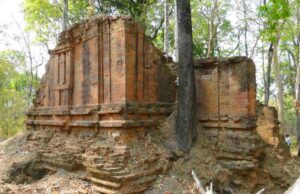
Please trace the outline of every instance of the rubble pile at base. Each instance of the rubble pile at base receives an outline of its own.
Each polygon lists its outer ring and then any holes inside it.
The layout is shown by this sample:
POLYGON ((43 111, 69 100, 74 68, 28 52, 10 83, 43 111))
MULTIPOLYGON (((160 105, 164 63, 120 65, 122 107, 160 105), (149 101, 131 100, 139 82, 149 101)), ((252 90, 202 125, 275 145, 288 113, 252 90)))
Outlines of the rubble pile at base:
POLYGON ((46 169, 53 171, 63 169, 74 172, 81 171, 86 175, 86 179, 93 184, 96 191, 107 193, 131 193, 143 191, 150 187, 158 175, 166 166, 166 158, 158 152, 145 144, 147 131, 159 125, 160 121, 172 112, 175 99, 175 77, 167 64, 167 60, 159 50, 153 46, 138 23, 126 17, 97 17, 75 25, 61 34, 58 45, 51 53, 51 57, 48 63, 46 72, 34 103, 34 107, 28 112, 27 130, 34 130, 38 133, 44 130, 53 130, 55 136, 46 145, 44 150, 39 150, 41 161, 46 169))

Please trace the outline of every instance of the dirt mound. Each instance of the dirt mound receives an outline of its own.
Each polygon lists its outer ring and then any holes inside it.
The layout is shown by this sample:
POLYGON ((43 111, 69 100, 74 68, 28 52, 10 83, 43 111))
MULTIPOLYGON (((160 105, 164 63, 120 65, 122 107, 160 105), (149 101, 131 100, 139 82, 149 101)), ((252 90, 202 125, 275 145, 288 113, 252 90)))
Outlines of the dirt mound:
MULTIPOLYGON (((264 145, 260 148, 258 157, 253 161, 256 165, 254 169, 244 170, 236 170, 228 169, 217 157, 219 150, 215 150, 206 137, 203 129, 198 125, 198 139, 190 153, 184 153, 178 150, 172 130, 175 124, 175 114, 174 112, 158 130, 150 130, 143 141, 142 149, 152 150, 156 150, 169 160, 170 170, 164 169, 152 187, 143 193, 150 194, 156 194, 163 193, 165 194, 198 193, 191 175, 191 171, 194 170, 201 181, 203 185, 208 185, 212 182, 216 193, 224 194, 241 193, 246 194, 255 193, 262 188, 266 189, 265 194, 281 194, 297 179, 300 174, 300 161, 289 154, 286 146, 282 143, 282 139, 276 132, 278 125, 269 114, 275 114, 268 110, 260 109, 260 116, 263 112, 264 117, 258 119, 259 128, 257 134, 261 137, 260 142, 264 145), (272 138, 265 134, 273 132, 272 138), (274 125, 270 124, 271 121, 275 123, 274 125)), ((100 149, 99 146, 109 154, 109 143, 106 139, 99 140, 96 133, 86 132, 81 132, 78 134, 73 134, 63 133, 51 130, 30 130, 0 143, 0 193, 97 193, 89 181, 87 181, 87 174, 77 169, 84 168, 76 166, 76 161, 84 156, 85 150, 89 150, 95 152, 100 149), (58 168, 53 170, 46 165, 52 162, 67 167, 71 163, 75 165, 69 170, 62 170, 58 168), (65 161, 71 160, 65 163, 59 162, 58 158, 51 160, 47 160, 43 155, 52 156, 53 154, 59 156, 64 156, 65 161), (73 151, 77 153, 76 157, 70 157, 73 151)), ((136 150, 139 155, 143 155, 137 145, 132 145, 131 150, 136 150)), ((132 156, 130 160, 133 164, 138 162, 132 156)))
POLYGON ((91 185, 87 182, 77 178, 69 174, 62 170, 56 173, 50 175, 50 174, 39 180, 33 183, 29 184, 13 184, 15 183, 1 185, 0 188, 0 193, 11 194, 18 194, 22 193, 26 194, 37 193, 51 194, 56 193, 66 193, 70 194, 87 193, 94 193, 92 189, 91 190, 91 185))
MULTIPOLYGON (((191 175, 191 170, 195 171, 202 184, 207 186, 212 182, 216 193, 224 194, 241 193, 246 194, 255 193, 265 187, 265 194, 282 194, 300 175, 300 160, 291 156, 288 148, 285 144, 282 136, 279 135, 279 123, 277 119, 277 114, 276 109, 259 105, 257 108, 258 117, 257 122, 257 126, 253 133, 258 136, 258 141, 261 145, 258 154, 253 162, 256 164, 255 169, 243 170, 234 170, 226 168, 218 158, 217 155, 220 150, 216 150, 211 144, 206 137, 204 130, 198 125, 198 140, 196 144, 188 154, 177 155, 176 146, 167 146, 173 153, 174 158, 173 165, 169 173, 160 177, 153 189, 146 192, 150 194, 159 193, 198 193, 195 189, 195 183, 191 175)), ((161 134, 167 139, 169 143, 162 143, 169 145, 174 145, 174 134, 172 134, 172 129, 175 124, 175 113, 168 118, 166 122, 161 128, 161 134)))
POLYGON ((113 188, 122 184, 125 192, 133 193, 129 191, 134 187, 145 191, 156 178, 160 171, 166 172, 170 163, 160 159, 163 149, 161 145, 153 143, 150 134, 140 137, 144 144, 134 143, 134 141, 126 146, 122 146, 122 142, 118 137, 105 139, 103 136, 99 137, 95 131, 84 131, 69 133, 52 130, 29 130, 24 133, 7 140, 0 144, 0 191, 3 193, 91 193, 99 193, 99 189, 103 193, 115 193, 108 186, 113 188), (101 188, 93 183, 97 181, 98 184, 106 185, 101 188), (134 173, 127 175, 129 171, 134 173), (152 168, 154 164, 157 168, 152 168), (138 182, 132 182, 137 179, 138 182))
POLYGON ((43 168, 43 164, 41 161, 41 157, 38 151, 43 149, 47 144, 52 136, 50 132, 38 133, 31 131, 27 131, 0 143, 0 193, 11 193, 15 194, 24 193, 24 194, 35 193, 93 193, 88 182, 77 178, 77 177, 63 170, 61 170, 55 173, 49 171, 43 168), (43 137, 38 141, 32 141, 32 138, 36 135, 43 137))
POLYGON ((300 162, 298 158, 286 157, 285 150, 272 147, 266 147, 264 150, 265 156, 259 162, 259 167, 253 171, 232 171, 226 168, 214 157, 214 153, 209 149, 207 149, 205 139, 200 138, 198 142, 194 147, 189 154, 174 161, 171 169, 167 174, 160 176, 153 188, 145 193, 149 194, 160 193, 171 193, 175 194, 184 193, 199 193, 195 188, 195 183, 191 175, 191 171, 194 170, 204 186, 208 186, 212 182, 214 186, 214 191, 219 194, 226 194, 239 193, 248 194, 255 193, 265 187, 265 194, 282 194, 300 175, 300 162))

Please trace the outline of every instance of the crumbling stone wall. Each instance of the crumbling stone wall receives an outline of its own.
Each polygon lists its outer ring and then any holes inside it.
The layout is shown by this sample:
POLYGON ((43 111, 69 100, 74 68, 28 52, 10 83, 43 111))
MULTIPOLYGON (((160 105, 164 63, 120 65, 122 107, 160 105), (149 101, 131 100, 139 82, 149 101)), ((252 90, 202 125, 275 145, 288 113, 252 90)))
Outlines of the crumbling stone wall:
POLYGON ((51 57, 47 65, 46 72, 34 103, 34 107, 28 113, 27 126, 39 127, 44 126, 64 129, 92 127, 90 128, 138 126, 146 126, 156 123, 154 115, 164 115, 172 112, 172 104, 175 99, 174 75, 165 66, 166 60, 160 51, 151 44, 150 40, 146 37, 142 28, 135 22, 128 18, 120 17, 99 17, 76 24, 60 35, 58 46, 51 53, 51 57))
POLYGON ((211 153, 216 163, 226 169, 223 173, 226 179, 218 178, 220 175, 216 172, 213 176, 216 183, 221 183, 226 187, 234 187, 238 193, 245 193, 250 191, 255 193, 263 187, 266 188, 266 193, 282 193, 289 185, 297 175, 289 172, 295 172, 295 164, 290 160, 293 160, 289 152, 289 148, 285 144, 283 139, 279 134, 279 124, 276 108, 265 106, 256 101, 255 66, 251 59, 244 57, 232 57, 230 58, 213 58, 203 59, 196 61, 195 68, 196 87, 197 97, 197 117, 202 135, 203 147, 211 153))
MULTIPOLYGON (((28 140, 36 143, 45 142, 38 151, 44 167, 49 170, 54 171, 65 169, 92 183, 95 191, 103 193, 139 193, 149 188, 160 173, 168 169, 170 154, 159 142, 154 142, 149 132, 154 127, 158 126, 161 120, 173 112, 173 106, 176 94, 175 76, 168 66, 170 61, 157 49, 145 35, 143 30, 137 23, 126 17, 97 17, 76 24, 61 34, 58 45, 51 53, 51 57, 47 65, 46 73, 43 79, 32 108, 28 113, 27 128, 32 131, 28 140)), ((266 144, 275 145, 279 142, 277 137, 278 123, 275 110, 268 108, 259 108, 256 103, 255 67, 251 59, 244 57, 234 57, 223 59, 209 58, 196 61, 195 65, 197 118, 204 134, 207 148, 211 150, 218 162, 228 169, 235 171, 252 172, 258 167, 260 158, 263 153, 262 147, 266 144)))
POLYGON ((173 111, 173 104, 175 100, 175 82, 176 77, 167 66, 167 60, 145 35, 143 30, 137 22, 125 17, 96 17, 74 25, 60 35, 57 47, 51 51, 51 57, 47 65, 46 73, 43 79, 32 108, 28 113, 27 126, 28 130, 35 130, 39 135, 32 137, 31 141, 39 141, 42 137, 43 131, 51 136, 38 152, 41 156, 44 167, 52 171, 63 169, 75 173, 80 177, 89 181, 94 184, 94 190, 103 193, 138 193, 147 189, 161 172, 168 167, 168 163, 161 149, 149 141, 148 130, 158 125, 162 119, 173 111))
POLYGON ((281 143, 280 138, 279 132, 280 126, 279 128, 280 123, 278 120, 278 115, 277 111, 274 107, 270 107, 259 104, 258 103, 257 109, 258 115, 256 131, 257 133, 264 142, 269 145, 276 147, 281 143))
POLYGON ((256 107, 256 92, 255 67, 251 59, 244 57, 231 57, 233 58, 220 59, 210 58, 197 61, 195 67, 197 99, 197 117, 203 129, 210 147, 216 152, 216 156, 221 164, 230 169, 235 170, 246 170, 255 169, 257 162, 256 158, 260 155, 260 149, 262 145, 259 136, 255 133, 257 116, 256 107))

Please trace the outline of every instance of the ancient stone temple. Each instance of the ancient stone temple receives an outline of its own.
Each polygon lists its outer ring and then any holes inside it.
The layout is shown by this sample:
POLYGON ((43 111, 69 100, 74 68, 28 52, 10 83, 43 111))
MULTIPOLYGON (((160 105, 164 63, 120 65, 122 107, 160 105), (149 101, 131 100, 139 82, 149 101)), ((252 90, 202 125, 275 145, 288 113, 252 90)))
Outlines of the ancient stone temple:
POLYGON ((61 34, 58 45, 51 53, 51 58, 47 66, 46 74, 43 79, 41 88, 38 92, 33 108, 29 113, 29 119, 26 123, 30 126, 39 127, 47 126, 64 130, 87 128, 98 129, 102 128, 145 127, 157 124, 155 119, 172 112, 172 104, 175 99, 175 88, 173 76, 168 67, 164 66, 165 60, 161 52, 151 44, 150 40, 144 35, 144 31, 137 23, 125 18, 111 18, 107 17, 88 21, 75 25, 61 34))
POLYGON ((87 173, 86 178, 95 185, 95 190, 104 193, 135 193, 140 192, 148 188, 162 170, 168 165, 155 147, 147 143, 147 130, 158 125, 160 120, 172 112, 175 99, 175 81, 176 77, 170 70, 166 64, 166 60, 161 52, 153 46, 149 39, 145 36, 142 28, 135 22, 128 18, 120 17, 98 17, 75 25, 60 35, 59 42, 56 48, 51 51, 51 57, 46 68, 46 73, 43 79, 32 109, 28 113, 27 128, 37 130, 54 130, 66 135, 64 139, 56 139, 49 143, 49 149, 41 151, 42 159, 47 169, 54 170, 62 168, 71 171, 87 173))
POLYGON ((257 115, 256 108, 256 95, 255 66, 251 59, 244 57, 233 57, 224 59, 203 59, 196 62, 195 67, 195 73, 197 90, 197 106, 198 108, 197 117, 211 146, 216 150, 218 150, 217 157, 223 165, 231 169, 241 169, 239 170, 255 169, 254 159, 260 147, 259 139, 255 132, 257 115))
MULTIPOLYGON (((42 81, 32 108, 28 113, 27 128, 29 132, 27 138, 28 145, 27 149, 37 151, 44 169, 55 172, 63 169, 81 179, 88 181, 93 187, 93 192, 106 193, 140 193, 151 187, 158 176, 166 171, 177 155, 160 140, 164 133, 158 127, 173 111, 176 98, 176 73, 169 68, 176 66, 157 49, 145 35, 144 31, 138 23, 126 17, 96 17, 74 25, 60 35, 57 47, 50 52, 51 57, 46 67, 46 73, 42 81)), ((260 108, 256 101, 255 67, 251 59, 244 57, 233 57, 225 59, 212 58, 195 61, 196 92, 196 105, 198 125, 208 144, 203 144, 204 149, 208 149, 218 163, 230 171, 237 171, 252 172, 252 178, 259 176, 255 173, 259 166, 260 159, 263 154, 261 147, 267 144, 277 145, 279 141, 277 137, 278 123, 275 110, 266 107, 260 108)))

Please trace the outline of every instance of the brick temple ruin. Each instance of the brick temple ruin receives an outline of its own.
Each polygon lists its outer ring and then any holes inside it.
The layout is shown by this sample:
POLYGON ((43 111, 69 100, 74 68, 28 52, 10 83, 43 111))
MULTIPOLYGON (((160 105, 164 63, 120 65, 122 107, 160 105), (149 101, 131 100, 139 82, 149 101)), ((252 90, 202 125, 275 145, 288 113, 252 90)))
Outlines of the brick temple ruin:
POLYGON ((51 57, 46 68, 46 73, 43 79, 32 109, 28 114, 27 127, 31 129, 59 130, 63 133, 70 133, 77 137, 82 138, 89 136, 98 137, 93 144, 85 143, 85 148, 77 147, 81 140, 72 140, 71 145, 61 145, 51 151, 42 153, 42 160, 47 168, 51 170, 62 168, 71 171, 82 170, 88 173, 88 179, 94 184, 97 191, 105 193, 129 193, 140 192, 147 189, 167 164, 152 147, 146 149, 147 145, 138 145, 147 143, 145 139, 147 130, 158 125, 160 120, 170 114, 173 110, 173 104, 175 100, 175 77, 167 66, 166 61, 161 52, 153 46, 149 39, 145 37, 143 29, 135 22, 127 18, 113 17, 102 17, 76 24, 61 34, 58 45, 51 53, 51 57))
MULTIPOLYGON (((50 136, 42 140, 49 146, 39 151, 41 156, 44 167, 52 171, 64 169, 74 173, 92 183, 96 191, 103 193, 139 193, 151 187, 157 176, 168 169, 170 165, 165 149, 153 143, 149 137, 148 132, 156 129, 173 111, 176 98, 176 73, 170 67, 170 62, 151 42, 145 35, 144 31, 137 22, 125 17, 97 17, 74 25, 60 35, 59 42, 56 48, 50 52, 51 56, 46 68, 46 73, 42 81, 32 108, 28 113, 27 128, 34 131, 57 131, 50 136)), ((204 59, 195 62, 195 70, 197 94, 197 118, 209 144, 209 149, 213 149, 217 153, 216 157, 223 166, 231 170, 253 170, 258 166, 259 149, 262 145, 259 135, 257 103, 256 98, 255 67, 252 61, 245 57, 234 57, 226 59, 204 59)), ((270 136, 266 136, 266 141, 275 142, 279 124, 275 122, 274 126, 268 128, 270 136)), ((31 141, 42 138, 38 134, 30 137, 31 141)))
POLYGON ((255 168, 254 160, 255 154, 260 147, 258 136, 254 133, 256 126, 256 120, 257 116, 256 107, 256 91, 255 66, 251 59, 244 57, 233 57, 225 59, 205 59, 197 61, 195 65, 195 73, 197 89, 197 96, 196 100, 197 110, 197 117, 201 126, 205 132, 207 139, 218 152, 217 156, 222 164, 231 169, 242 169, 246 170, 255 168))
POLYGON ((175 87, 172 72, 164 65, 165 61, 160 51, 152 45, 149 39, 145 37, 143 29, 135 22, 122 18, 102 18, 76 25, 61 34, 58 46, 51 53, 51 57, 43 80, 34 103, 34 109, 30 112, 27 124, 40 127, 44 126, 58 128, 65 130, 89 128, 118 128, 135 127, 146 128, 157 123, 156 119, 172 112, 172 106, 175 99, 175 87))

